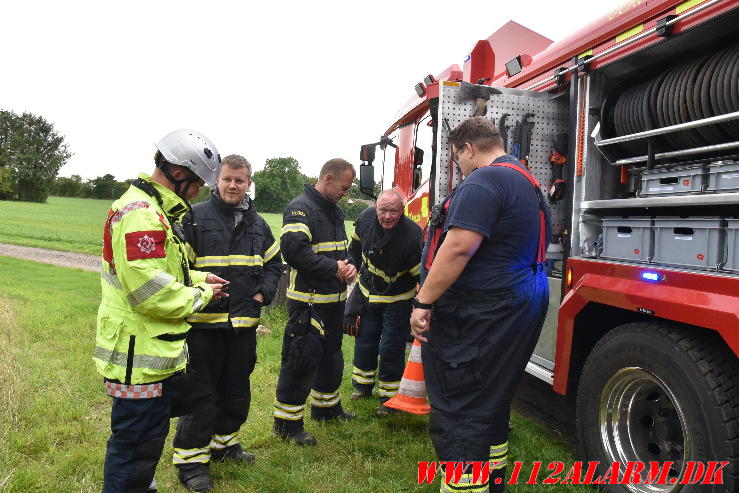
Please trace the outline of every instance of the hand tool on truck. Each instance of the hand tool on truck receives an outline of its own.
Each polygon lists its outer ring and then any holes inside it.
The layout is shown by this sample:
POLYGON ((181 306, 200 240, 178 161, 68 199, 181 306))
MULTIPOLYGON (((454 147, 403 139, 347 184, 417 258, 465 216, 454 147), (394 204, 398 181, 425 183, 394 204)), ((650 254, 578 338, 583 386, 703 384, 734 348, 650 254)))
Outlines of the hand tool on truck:
POLYGON ((526 168, 528 168, 528 162, 533 128, 535 123, 528 119, 535 116, 533 113, 528 113, 524 115, 519 128, 519 155, 517 157, 526 168))
POLYGON ((567 162, 567 134, 559 134, 554 140, 552 149, 550 155, 550 163, 553 167, 553 179, 548 192, 548 196, 550 203, 555 203, 564 198, 566 191, 566 183, 563 178, 564 174, 564 167, 567 162))

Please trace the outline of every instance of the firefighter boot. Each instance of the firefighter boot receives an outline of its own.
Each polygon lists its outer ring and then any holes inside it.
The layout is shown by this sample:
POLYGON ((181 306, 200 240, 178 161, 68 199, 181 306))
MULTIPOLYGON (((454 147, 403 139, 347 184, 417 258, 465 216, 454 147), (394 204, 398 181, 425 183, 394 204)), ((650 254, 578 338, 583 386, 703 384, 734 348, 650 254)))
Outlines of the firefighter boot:
POLYGON ((277 418, 275 418, 274 427, 274 432, 276 435, 284 440, 288 440, 299 446, 314 446, 318 443, 315 437, 303 428, 303 420, 301 419, 295 422, 291 422, 277 418))
POLYGON ((253 454, 244 451, 239 443, 227 447, 219 450, 211 450, 211 459, 215 461, 231 460, 235 462, 246 463, 254 462, 255 458, 253 454))
POLYGON ((199 492, 206 492, 211 490, 214 486, 209 473, 209 464, 195 463, 193 464, 185 464, 177 465, 179 481, 190 491, 199 492))

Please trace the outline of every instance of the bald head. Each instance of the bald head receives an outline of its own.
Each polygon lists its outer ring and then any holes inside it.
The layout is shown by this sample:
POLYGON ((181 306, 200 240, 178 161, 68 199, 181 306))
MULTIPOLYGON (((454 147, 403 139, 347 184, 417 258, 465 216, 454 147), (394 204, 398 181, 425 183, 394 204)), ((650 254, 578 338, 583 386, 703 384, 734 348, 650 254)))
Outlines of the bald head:
POLYGON ((384 230, 388 231, 397 226, 403 214, 404 206, 404 201, 402 196, 397 190, 389 189, 381 192, 377 199, 376 208, 378 221, 384 230))

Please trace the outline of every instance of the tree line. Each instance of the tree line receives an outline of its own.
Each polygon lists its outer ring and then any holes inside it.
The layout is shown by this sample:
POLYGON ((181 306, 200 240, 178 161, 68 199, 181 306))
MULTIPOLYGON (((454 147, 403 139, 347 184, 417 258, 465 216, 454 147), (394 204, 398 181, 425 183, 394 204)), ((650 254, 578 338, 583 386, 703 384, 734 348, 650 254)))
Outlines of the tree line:
MULTIPOLYGON (((0 200, 11 200, 45 202, 49 195, 110 200, 118 199, 128 188, 133 178, 120 182, 110 173, 91 179, 83 179, 79 174, 68 177, 58 177, 58 171, 72 155, 62 135, 55 130, 53 125, 42 117, 27 113, 18 115, 11 111, 0 111, 0 200)), ((290 201, 302 192, 304 183, 315 184, 318 178, 303 174, 297 160, 291 157, 280 157, 266 160, 264 169, 253 173, 256 209, 261 212, 282 213, 290 201)), ((358 179, 338 205, 344 210, 347 219, 354 220, 370 204, 369 197, 359 192, 358 179)), ((211 190, 204 186, 197 201, 208 200, 211 190)), ((375 188, 375 195, 379 194, 379 183, 375 188)))

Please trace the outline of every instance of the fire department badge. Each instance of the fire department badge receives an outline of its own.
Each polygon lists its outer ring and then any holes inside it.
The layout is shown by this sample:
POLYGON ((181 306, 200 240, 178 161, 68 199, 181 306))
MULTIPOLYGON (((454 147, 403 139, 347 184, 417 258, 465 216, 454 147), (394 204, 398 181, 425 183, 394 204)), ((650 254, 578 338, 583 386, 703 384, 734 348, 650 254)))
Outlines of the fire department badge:
POLYGON ((156 247, 154 240, 149 235, 145 235, 139 239, 138 245, 142 252, 146 254, 153 252, 156 247))
POLYGON ((126 246, 126 256, 129 261, 134 260, 150 258, 164 258, 166 255, 165 245, 166 239, 166 232, 162 230, 155 230, 151 231, 139 231, 125 234, 126 246))

